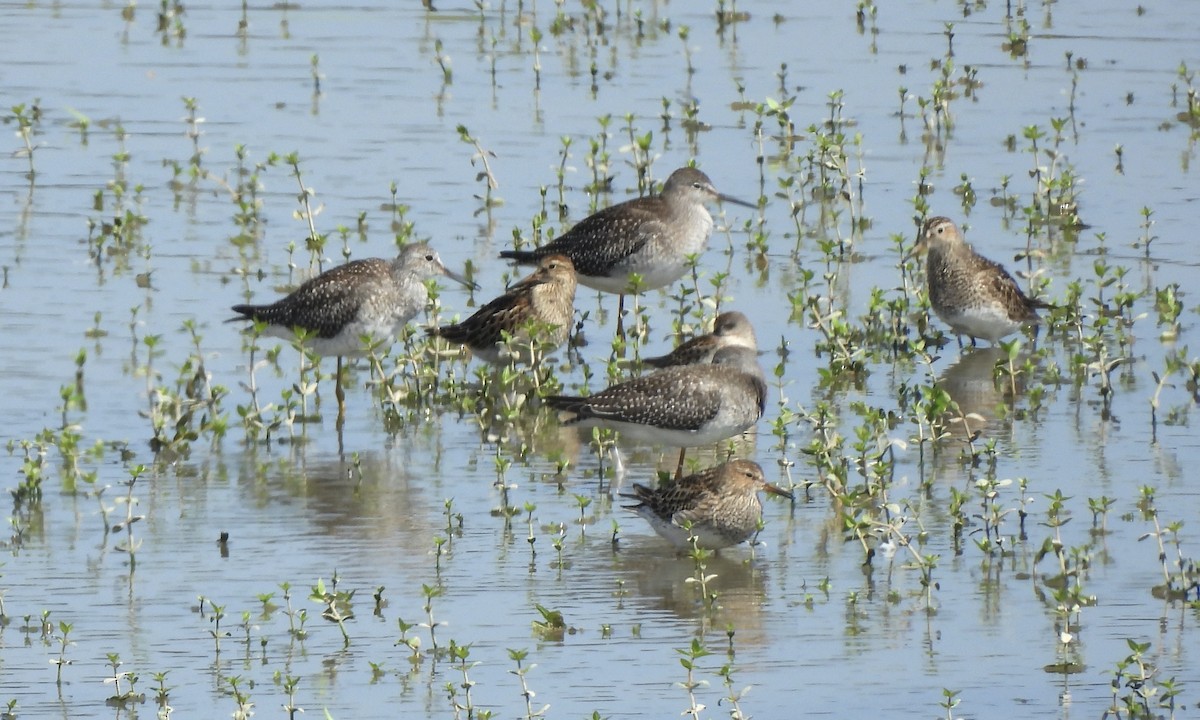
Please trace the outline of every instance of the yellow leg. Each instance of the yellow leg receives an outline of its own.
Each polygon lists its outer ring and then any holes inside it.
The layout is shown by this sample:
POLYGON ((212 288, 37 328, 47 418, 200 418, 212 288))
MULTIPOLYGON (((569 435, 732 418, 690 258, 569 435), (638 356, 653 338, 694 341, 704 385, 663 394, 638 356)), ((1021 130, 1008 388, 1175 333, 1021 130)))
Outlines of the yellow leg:
POLYGON ((686 448, 681 448, 680 451, 676 474, 675 475, 675 479, 678 480, 683 476, 684 464, 686 448))

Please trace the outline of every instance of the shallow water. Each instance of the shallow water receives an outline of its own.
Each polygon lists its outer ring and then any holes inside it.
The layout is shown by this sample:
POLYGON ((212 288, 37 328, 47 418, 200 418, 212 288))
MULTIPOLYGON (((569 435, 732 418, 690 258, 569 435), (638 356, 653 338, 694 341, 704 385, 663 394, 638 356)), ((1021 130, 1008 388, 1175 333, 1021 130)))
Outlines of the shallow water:
MULTIPOLYGON (((609 4, 601 35, 577 7, 562 7, 574 28, 551 33, 558 6, 394 7, 388 3, 249 8, 242 37, 237 9, 187 5, 182 36, 156 31, 155 8, 61 4, 3 4, 5 107, 39 101, 33 180, 13 134, 1 170, 0 386, 5 487, 22 483, 23 441, 62 433, 62 387, 73 385, 81 349, 85 406, 66 410, 84 448, 106 448, 78 461, 107 492, 68 482, 57 445, 46 442, 42 501, 16 508, 0 581, 8 624, 0 630, 5 693, 20 717, 132 716, 155 713, 153 673, 168 672, 169 704, 179 717, 234 714, 230 677, 262 716, 285 713, 284 677, 297 677, 296 704, 335 717, 455 716, 446 683, 465 706, 462 671, 443 649, 468 644, 472 707, 507 717, 527 714, 510 649, 528 649, 528 685, 551 717, 672 717, 690 709, 679 653, 699 637, 713 654, 697 661, 703 717, 732 712, 719 670, 728 662, 743 711, 757 717, 899 714, 942 715, 943 688, 961 691, 955 717, 1098 717, 1112 701, 1111 673, 1140 641, 1160 675, 1183 683, 1179 703, 1196 705, 1195 608, 1153 597, 1163 573, 1139 489, 1150 486, 1163 525, 1182 520, 1180 555, 1196 557, 1190 530, 1200 503, 1187 469, 1200 455, 1190 416, 1196 405, 1182 373, 1164 388, 1154 437, 1149 407, 1168 352, 1195 345, 1194 131, 1176 118, 1187 98, 1179 63, 1195 68, 1200 19, 1162 3, 1028 6, 1028 55, 1010 56, 1003 4, 922 3, 880 8, 859 33, 852 9, 763 2, 721 33, 707 4, 609 4), (592 209, 636 194, 626 114, 637 136, 650 132, 655 179, 693 158, 726 194, 765 201, 760 212, 725 206, 697 283, 711 297, 713 275, 729 272, 723 304, 754 319, 769 376, 784 342, 790 351, 756 436, 738 450, 763 464, 771 480, 797 482, 797 503, 766 502, 763 546, 732 548, 708 562, 720 608, 706 608, 689 579, 697 570, 609 497, 586 439, 529 409, 499 444, 473 415, 442 405, 418 408, 388 428, 362 362, 355 371, 340 439, 330 389, 322 382, 322 421, 280 429, 281 443, 250 442, 235 409, 248 403, 249 357, 226 308, 247 296, 264 300, 310 270, 295 181, 286 162, 260 170, 260 235, 241 247, 228 185, 237 184, 235 145, 247 147, 247 167, 293 151, 329 238, 324 264, 343 262, 342 224, 351 257, 392 254, 391 182, 419 238, 429 238, 450 266, 477 265, 477 302, 493 297, 515 271, 494 258, 546 208, 548 238, 592 209), (930 209, 969 226, 967 239, 1014 270, 1027 269, 1025 217, 990 201, 1006 192, 1025 205, 1034 191, 1026 126, 1051 133, 1051 118, 1067 118, 1059 151, 1080 181, 1081 230, 1073 241, 1038 229, 1034 260, 1054 301, 1080 280, 1083 312, 1094 319, 1098 259, 1127 270, 1132 361, 1115 369, 1111 414, 1105 414, 1096 376, 1073 383, 1069 368, 1083 346, 1061 332, 1041 335, 1042 358, 1007 414, 989 355, 943 346, 931 368, 964 411, 982 414, 997 453, 972 467, 954 441, 920 452, 898 388, 929 383, 927 367, 909 357, 868 356, 862 383, 822 384, 818 330, 787 301, 808 268, 854 321, 869 311, 872 286, 895 296, 903 283, 893 234, 913 240, 913 198, 924 163, 930 209), (797 420, 784 442, 770 432, 782 409, 811 412, 823 401, 836 410, 851 458, 856 403, 901 414, 889 499, 928 534, 920 553, 937 555, 931 613, 904 549, 865 568, 807 454, 813 429, 797 420), (833 91, 841 90, 851 173, 859 173, 867 229, 854 239, 855 262, 829 263, 817 241, 853 234, 845 205, 808 203, 801 240, 778 182, 799 165, 781 157, 777 123, 741 106, 794 94, 795 157, 809 152, 833 91), (210 382, 225 387, 226 436, 196 438, 185 457, 151 452, 150 387, 174 388, 194 345, 183 325, 193 320, 210 382), (1046 495, 1067 495, 1063 544, 1088 558, 1081 585, 1097 602, 1079 610, 1071 676, 1043 671, 1059 658, 1051 557, 1034 563, 1049 529, 1046 495), (928 98, 947 56, 946 22, 953 24, 954 79, 970 64, 980 87, 952 101, 954 132, 927 147, 916 98, 928 98), (1028 478, 1026 538, 1019 538, 1017 485, 997 491, 1009 553, 989 557, 974 545, 982 526, 975 480, 1028 478), (307 594, 334 574, 354 594, 349 646, 307 594), (105 533, 101 500, 116 521, 133 464, 148 468, 136 485, 136 565, 119 549, 126 532, 105 533), (88 247, 96 225, 128 209, 148 220, 126 250, 88 247), (590 197, 589 147, 607 114, 612 192, 590 197), (1184 307, 1178 340, 1161 342, 1153 292, 1177 282, 1184 307), (460 123, 490 152, 501 204, 483 210, 473 147, 459 139, 460 123), (135 674, 146 704, 110 707, 108 653, 135 674), (437 654, 428 627, 413 627, 425 657, 411 665, 396 621, 426 622, 424 586, 442 591, 432 602, 437 654), (260 594, 283 606, 281 583, 291 583, 291 606, 307 610, 306 639, 292 635, 284 608, 263 613, 260 594), (537 604, 561 612, 574 631, 554 640, 533 633, 537 604), (951 489, 971 496, 960 554, 952 543, 951 489), (1105 534, 1092 533, 1088 498, 1112 497, 1105 534), (503 475, 516 516, 498 514, 497 457, 512 463, 503 475), (61 686, 54 683, 62 621, 72 624, 61 686), (747 225, 768 235, 765 264, 755 264, 747 225), (570 137, 561 218, 556 210, 563 137, 570 137), (1139 246, 1143 206, 1153 210, 1149 259, 1139 246), (967 213, 955 189, 966 175, 980 199, 967 213), (193 146, 183 97, 195 98, 201 133, 193 146), (686 130, 683 105, 694 98, 705 131, 686 130), (454 74, 447 83, 435 59, 438 40, 454 74), (187 178, 196 147, 209 178, 187 178), (218 651, 212 605, 224 607, 218 651), (117 177, 128 184, 122 206, 111 191, 117 177), (1046 392, 1040 409, 1031 406, 1030 386, 1046 392), (693 74, 678 32, 686 24, 693 74), (84 138, 72 110, 90 119, 84 138)), ((592 389, 603 385, 616 302, 580 289, 592 389)), ((676 289, 645 296, 649 354, 669 348, 676 289)), ((258 370, 260 403, 277 403, 296 379, 297 355, 284 347, 279 371, 258 370)), ((631 480, 645 481, 661 453, 626 447, 631 480)), ((451 285, 440 294, 442 317, 470 312, 468 292, 451 285)), ((558 371, 569 390, 585 378, 576 361, 558 371)), ((445 362, 441 375, 472 378, 475 370, 445 362)))

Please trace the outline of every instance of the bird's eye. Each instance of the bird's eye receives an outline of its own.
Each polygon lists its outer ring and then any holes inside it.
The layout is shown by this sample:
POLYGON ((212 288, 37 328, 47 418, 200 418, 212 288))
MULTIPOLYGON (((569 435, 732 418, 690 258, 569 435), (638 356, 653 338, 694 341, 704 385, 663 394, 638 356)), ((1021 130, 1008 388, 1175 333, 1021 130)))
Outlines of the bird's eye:
POLYGON ((424 259, 428 262, 433 262, 435 258, 433 254, 426 254, 424 259))

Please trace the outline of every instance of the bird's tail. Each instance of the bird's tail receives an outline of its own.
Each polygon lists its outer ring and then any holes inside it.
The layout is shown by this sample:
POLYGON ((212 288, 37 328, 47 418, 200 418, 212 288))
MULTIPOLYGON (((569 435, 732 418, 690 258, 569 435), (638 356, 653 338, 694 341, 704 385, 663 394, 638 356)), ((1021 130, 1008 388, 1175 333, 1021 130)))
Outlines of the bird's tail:
POLYGON ((503 259, 515 260, 519 264, 536 264, 538 259, 534 250, 502 250, 499 255, 503 259))
POLYGON ((238 322, 254 320, 260 308, 259 306, 247 304, 239 304, 232 306, 231 310, 239 314, 237 316, 225 319, 225 322, 238 322))

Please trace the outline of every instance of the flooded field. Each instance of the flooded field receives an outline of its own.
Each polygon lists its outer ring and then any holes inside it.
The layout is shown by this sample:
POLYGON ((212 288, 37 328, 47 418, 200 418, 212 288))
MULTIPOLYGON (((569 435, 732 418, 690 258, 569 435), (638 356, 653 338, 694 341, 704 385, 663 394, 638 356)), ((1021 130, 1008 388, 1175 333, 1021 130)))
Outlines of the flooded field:
POLYGON ((339 717, 555 718, 869 716, 972 718, 1189 717, 1197 705, 1198 544, 1200 439, 1190 421, 1198 396, 1196 182, 1191 172, 1200 131, 1200 16, 1170 4, 938 2, 825 6, 789 3, 431 3, 213 5, 6 3, 0 243, 0 478, 12 500, 0 567, 0 713, 7 717, 339 717), (631 358, 662 354, 725 310, 743 311, 754 324, 768 387, 765 415, 748 436, 688 453, 692 470, 735 456, 754 460, 796 499, 767 498, 759 540, 708 556, 678 554, 613 492, 675 469, 676 451, 563 427, 541 397, 592 392, 639 373, 631 358), (496 370, 427 339, 421 327, 466 317, 528 271, 498 259, 499 251, 545 243, 597 209, 639 196, 690 162, 751 208, 713 203, 716 231, 683 281, 627 299, 620 340, 616 296, 578 288, 573 343, 534 369, 496 370), (272 301, 318 271, 424 239, 479 288, 444 281, 404 338, 348 365, 345 424, 338 424, 331 357, 314 366, 290 345, 227 322, 236 303, 272 301), (923 217, 950 216, 979 252, 1005 265, 1024 289, 1056 306, 1000 348, 964 348, 929 309, 922 261, 908 257, 923 217))

